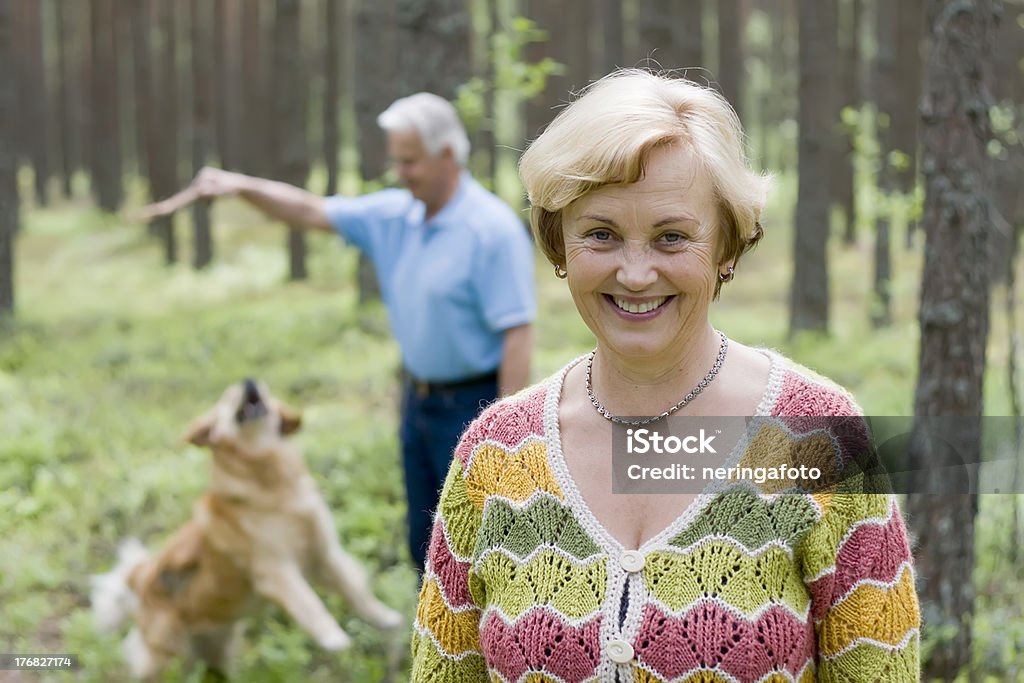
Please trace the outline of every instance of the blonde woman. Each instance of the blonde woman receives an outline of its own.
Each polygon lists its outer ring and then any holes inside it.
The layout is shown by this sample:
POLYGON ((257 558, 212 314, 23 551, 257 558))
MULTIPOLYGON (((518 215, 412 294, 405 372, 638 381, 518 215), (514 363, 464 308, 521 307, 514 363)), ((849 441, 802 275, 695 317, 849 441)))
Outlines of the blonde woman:
POLYGON ((488 408, 461 437, 436 516, 414 633, 413 681, 917 681, 919 612, 905 527, 892 496, 837 493, 772 495, 746 485, 699 493, 613 494, 613 430, 672 416, 756 416, 781 422, 743 442, 739 460, 781 449, 843 462, 857 455, 846 451, 856 439, 830 433, 832 416, 856 416, 861 412, 848 392, 773 352, 733 342, 709 323, 709 308, 762 233, 759 220, 769 181, 746 164, 738 118, 717 92, 685 81, 628 69, 593 84, 528 148, 520 163, 536 239, 597 341, 596 348, 544 381, 488 408))

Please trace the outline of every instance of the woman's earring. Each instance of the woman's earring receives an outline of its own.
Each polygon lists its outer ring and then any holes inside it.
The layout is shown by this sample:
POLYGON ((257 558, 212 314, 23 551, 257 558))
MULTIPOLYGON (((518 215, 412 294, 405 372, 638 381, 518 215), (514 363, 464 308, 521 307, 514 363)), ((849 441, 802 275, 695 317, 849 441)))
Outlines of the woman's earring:
POLYGON ((568 274, 566 269, 562 266, 557 264, 554 267, 554 273, 557 278, 562 279, 566 279, 568 274))
POLYGON ((734 276, 734 266, 728 266, 726 273, 719 272, 718 276, 721 283, 726 283, 732 280, 734 276))

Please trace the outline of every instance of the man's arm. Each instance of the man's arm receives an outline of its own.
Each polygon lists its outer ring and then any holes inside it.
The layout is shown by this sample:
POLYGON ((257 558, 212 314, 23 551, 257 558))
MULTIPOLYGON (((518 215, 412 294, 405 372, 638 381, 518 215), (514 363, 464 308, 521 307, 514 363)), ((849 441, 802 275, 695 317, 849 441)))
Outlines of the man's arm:
POLYGON ((530 374, 530 362, 533 340, 532 327, 530 323, 510 328, 504 332, 504 337, 501 363, 499 367, 499 392, 501 396, 509 396, 528 385, 530 374))
POLYGON ((237 195, 273 218, 299 228, 329 232, 333 230, 324 207, 325 199, 301 188, 281 182, 246 175, 210 167, 201 170, 187 188, 170 199, 145 207, 138 216, 143 220, 169 214, 198 199, 209 199, 237 195))

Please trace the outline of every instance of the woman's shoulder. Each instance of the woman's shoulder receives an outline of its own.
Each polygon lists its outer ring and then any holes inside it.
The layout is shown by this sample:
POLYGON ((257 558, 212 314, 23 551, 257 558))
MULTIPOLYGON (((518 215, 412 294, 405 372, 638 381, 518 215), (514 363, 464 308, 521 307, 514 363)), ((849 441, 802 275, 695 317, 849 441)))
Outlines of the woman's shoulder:
POLYGON ((773 375, 777 384, 769 413, 774 416, 862 416, 863 411, 851 393, 836 382, 812 369, 793 360, 772 349, 761 349, 769 355, 775 368, 773 375))
POLYGON ((542 438, 545 432, 545 423, 544 414, 547 404, 547 398, 553 387, 559 380, 561 374, 556 374, 489 405, 470 424, 464 433, 456 450, 456 456, 465 464, 479 446, 485 443, 492 443, 508 449, 518 448, 525 440, 532 438, 542 438))

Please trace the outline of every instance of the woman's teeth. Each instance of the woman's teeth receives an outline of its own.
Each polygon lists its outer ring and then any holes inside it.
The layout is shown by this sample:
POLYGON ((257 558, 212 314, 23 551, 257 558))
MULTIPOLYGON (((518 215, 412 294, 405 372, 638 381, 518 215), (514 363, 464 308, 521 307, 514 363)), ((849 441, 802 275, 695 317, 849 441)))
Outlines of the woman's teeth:
POLYGON ((661 306, 666 301, 667 297, 661 297, 640 303, 634 303, 613 296, 613 301, 617 307, 624 311, 635 314, 647 313, 661 306))

